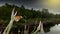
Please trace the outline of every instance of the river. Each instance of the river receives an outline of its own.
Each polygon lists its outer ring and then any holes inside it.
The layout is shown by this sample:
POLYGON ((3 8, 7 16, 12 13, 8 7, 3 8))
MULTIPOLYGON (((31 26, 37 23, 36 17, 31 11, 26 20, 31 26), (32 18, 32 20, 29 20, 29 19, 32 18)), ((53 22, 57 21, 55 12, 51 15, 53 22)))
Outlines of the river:
MULTIPOLYGON (((50 28, 50 32, 44 33, 45 34, 60 34, 60 24, 56 25, 50 28)), ((36 34, 41 34, 39 32, 36 34)))

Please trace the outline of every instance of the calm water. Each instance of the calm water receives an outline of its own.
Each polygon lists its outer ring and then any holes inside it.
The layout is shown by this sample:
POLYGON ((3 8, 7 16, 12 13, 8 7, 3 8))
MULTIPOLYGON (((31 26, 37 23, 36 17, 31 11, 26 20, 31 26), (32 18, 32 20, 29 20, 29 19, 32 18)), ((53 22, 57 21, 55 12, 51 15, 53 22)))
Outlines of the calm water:
MULTIPOLYGON (((60 24, 56 25, 50 28, 50 32, 44 33, 45 34, 60 34, 60 24)), ((39 32, 36 34, 41 34, 39 32)))

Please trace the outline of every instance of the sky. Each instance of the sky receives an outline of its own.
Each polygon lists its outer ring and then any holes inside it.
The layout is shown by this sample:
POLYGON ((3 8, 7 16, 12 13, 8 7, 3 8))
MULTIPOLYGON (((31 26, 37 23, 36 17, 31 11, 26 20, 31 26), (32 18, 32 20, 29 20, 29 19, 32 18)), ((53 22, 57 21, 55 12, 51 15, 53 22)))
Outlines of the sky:
POLYGON ((32 8, 38 10, 42 10, 44 8, 48 9, 50 13, 59 14, 60 14, 60 3, 59 5, 60 1, 60 0, 0 0, 0 6, 4 5, 5 3, 14 4, 18 6, 24 5, 26 9, 27 8, 31 9, 32 8))

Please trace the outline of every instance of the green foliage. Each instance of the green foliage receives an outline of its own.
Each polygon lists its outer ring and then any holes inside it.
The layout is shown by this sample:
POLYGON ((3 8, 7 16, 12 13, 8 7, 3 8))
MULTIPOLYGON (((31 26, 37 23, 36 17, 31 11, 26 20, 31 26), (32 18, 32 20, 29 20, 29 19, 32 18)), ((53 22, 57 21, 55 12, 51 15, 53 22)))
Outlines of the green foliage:
POLYGON ((57 17, 58 18, 59 17, 60 18, 60 15, 57 14, 57 15, 54 15, 54 14, 48 12, 48 9, 42 9, 42 11, 40 11, 38 10, 36 11, 36 10, 33 10, 33 8, 30 10, 30 9, 25 9, 25 7, 23 5, 21 7, 15 6, 15 5, 10 5, 6 3, 5 5, 0 7, 0 20, 10 20, 10 15, 11 15, 12 10, 15 7, 16 8, 15 11, 17 11, 18 13, 17 15, 22 15, 23 17, 25 17, 25 18, 23 18, 24 20, 21 21, 24 22, 25 19, 26 18, 26 20, 29 20, 29 19, 36 19, 36 18, 42 19, 43 21, 44 19, 56 18, 57 17), (26 16, 26 17, 25 17, 26 16))

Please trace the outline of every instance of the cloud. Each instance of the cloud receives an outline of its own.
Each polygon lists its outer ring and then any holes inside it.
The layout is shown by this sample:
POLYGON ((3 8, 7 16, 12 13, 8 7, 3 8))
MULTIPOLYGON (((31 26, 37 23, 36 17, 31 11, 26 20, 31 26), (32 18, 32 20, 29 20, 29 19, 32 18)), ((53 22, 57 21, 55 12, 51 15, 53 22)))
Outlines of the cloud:
POLYGON ((0 5, 7 3, 12 4, 19 5, 17 6, 23 5, 27 8, 32 8, 37 9, 41 10, 39 9, 45 8, 49 9, 49 12, 52 13, 57 14, 55 13, 59 14, 60 12, 59 13, 60 9, 60 7, 59 3, 57 7, 51 7, 52 5, 50 7, 47 0, 0 0, 0 5))

